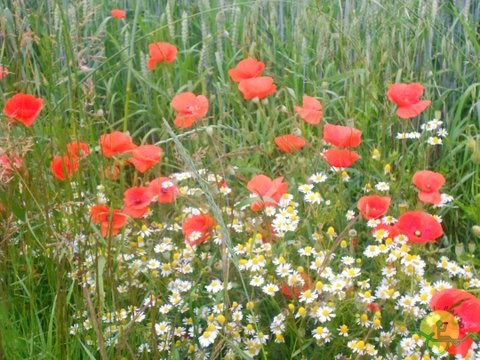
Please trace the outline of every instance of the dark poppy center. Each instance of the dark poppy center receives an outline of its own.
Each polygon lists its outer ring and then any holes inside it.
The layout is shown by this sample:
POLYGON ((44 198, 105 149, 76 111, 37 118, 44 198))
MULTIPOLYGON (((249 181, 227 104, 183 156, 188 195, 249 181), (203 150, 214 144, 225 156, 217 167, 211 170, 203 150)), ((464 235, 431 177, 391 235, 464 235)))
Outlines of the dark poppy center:
POLYGON ((142 203, 142 199, 138 198, 134 200, 134 203, 137 204, 137 205, 142 203))

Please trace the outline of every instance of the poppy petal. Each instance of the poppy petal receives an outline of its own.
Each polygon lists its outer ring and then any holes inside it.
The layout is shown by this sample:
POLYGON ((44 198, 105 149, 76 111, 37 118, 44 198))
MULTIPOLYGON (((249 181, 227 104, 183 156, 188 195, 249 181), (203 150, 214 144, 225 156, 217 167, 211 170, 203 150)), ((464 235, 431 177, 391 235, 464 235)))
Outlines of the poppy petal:
POLYGON ((331 148, 323 152, 322 155, 331 166, 339 168, 347 168, 354 164, 358 160, 362 157, 354 151, 342 149, 331 148))
POLYGON ((280 151, 289 153, 292 152, 297 151, 304 147, 307 143, 306 140, 301 137, 292 134, 288 134, 286 135, 280 136, 275 138, 274 141, 277 146, 280 150, 280 151))
POLYGON ((396 113, 400 117, 404 119, 407 119, 412 118, 417 116, 427 108, 431 103, 431 101, 427 100, 422 100, 412 105, 401 107, 399 107, 396 113))
POLYGON ((239 62, 235 68, 229 70, 229 74, 233 81, 238 82, 243 80, 252 78, 260 76, 263 71, 265 67, 264 63, 253 58, 249 57, 249 58, 243 60, 239 62))
POLYGON ((360 145, 361 141, 361 136, 362 132, 355 128, 345 126, 329 124, 325 124, 323 134, 325 142, 329 143, 338 147, 356 147, 360 145))
POLYGON ((258 77, 247 79, 240 81, 238 88, 243 95, 246 100, 258 97, 256 98, 262 99, 275 92, 277 88, 273 82, 273 78, 266 76, 263 77, 258 77))
POLYGON ((441 196, 442 195, 438 192, 419 192, 418 195, 419 200, 423 201, 421 202, 430 203, 436 205, 440 203, 442 199, 441 196))

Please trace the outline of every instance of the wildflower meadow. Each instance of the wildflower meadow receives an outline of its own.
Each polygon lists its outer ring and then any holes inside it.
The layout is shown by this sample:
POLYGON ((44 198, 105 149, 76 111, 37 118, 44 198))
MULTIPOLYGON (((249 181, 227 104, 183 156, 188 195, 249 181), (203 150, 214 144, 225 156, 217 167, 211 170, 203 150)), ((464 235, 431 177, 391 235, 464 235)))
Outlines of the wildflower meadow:
POLYGON ((476 0, 194 0, 0 0, 0 333, 0 360, 19 359, 435 359, 480 359, 480 2, 476 0))

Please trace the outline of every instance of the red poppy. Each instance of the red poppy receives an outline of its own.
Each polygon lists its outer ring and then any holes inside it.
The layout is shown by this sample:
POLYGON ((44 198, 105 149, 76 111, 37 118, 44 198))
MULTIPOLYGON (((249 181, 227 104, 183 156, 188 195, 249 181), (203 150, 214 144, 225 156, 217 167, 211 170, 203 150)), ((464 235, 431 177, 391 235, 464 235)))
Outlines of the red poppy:
POLYGON ((397 105, 398 105, 397 114, 400 117, 406 119, 412 118, 418 115, 426 109, 430 105, 431 101, 427 100, 420 100, 420 98, 423 94, 424 88, 421 84, 417 83, 406 84, 404 83, 395 83, 389 87, 387 94, 389 100, 397 105))
POLYGON ((410 242, 417 243, 422 243, 430 241, 436 241, 436 239, 443 235, 443 230, 441 225, 432 215, 419 211, 412 211, 404 213, 400 216, 396 225, 397 230, 408 237, 410 242))
MULTIPOLYGON (((469 333, 475 333, 480 331, 480 299, 477 298, 472 294, 462 290, 456 289, 448 289, 437 292, 430 301, 430 307, 435 311, 446 311, 454 315, 458 319, 459 330, 458 339, 462 339, 469 333)), ((451 345, 448 349, 449 354, 460 354, 465 357, 473 342, 471 337, 468 337, 457 346, 451 345)))
POLYGON ((137 147, 132 141, 131 137, 119 131, 116 131, 110 134, 105 134, 100 137, 99 142, 104 156, 109 158, 114 156, 118 154, 122 154, 131 151, 137 147))
POLYGON ((370 302, 372 303, 369 303, 367 307, 370 311, 377 312, 381 312, 381 309, 378 303, 374 302, 370 302))
POLYGON ((247 185, 247 189, 256 195, 261 196, 261 201, 254 202, 251 206, 252 210, 256 211, 260 210, 264 207, 269 206, 276 206, 280 200, 282 196, 286 193, 288 187, 288 183, 283 182, 283 176, 273 180, 268 177, 264 175, 257 175, 250 180, 247 185))
POLYGON ((175 96, 172 100, 171 105, 177 113, 177 115, 174 121, 175 125, 181 128, 188 128, 192 126, 197 121, 203 118, 207 114, 209 106, 209 101, 205 96, 201 95, 196 96, 196 95, 190 92, 185 92, 175 96))
POLYGON ((362 157, 357 152, 349 150, 332 148, 323 152, 323 156, 329 164, 334 167, 341 168, 347 168, 354 164, 358 160, 362 157))
POLYGON ((371 195, 369 196, 364 196, 360 198, 357 204, 357 208, 365 219, 375 219, 385 214, 388 210, 391 202, 391 198, 387 196, 385 197, 380 196, 376 195, 371 195))
POLYGON ((301 287, 300 284, 297 286, 290 286, 285 282, 281 283, 281 291, 283 295, 290 299, 297 298, 297 299, 300 297, 301 293, 311 288, 313 284, 313 282, 311 278, 306 272, 303 272, 300 274, 304 281, 304 283, 301 287))
POLYGON ((108 220, 108 216, 110 212, 110 210, 107 206, 98 204, 97 205, 93 205, 90 210, 90 217, 93 223, 100 223, 108 220))
POLYGON ((0 65, 0 80, 9 74, 9 72, 7 68, 3 66, 0 65))
POLYGON ((360 145, 361 141, 361 136, 362 132, 355 128, 344 126, 339 125, 325 124, 323 133, 324 141, 331 144, 341 148, 348 147, 356 147, 360 145))
POLYGON ((74 141, 67 144, 67 153, 70 157, 75 158, 81 158, 90 154, 90 152, 88 144, 82 142, 76 141, 74 141))
POLYGON ((90 217, 93 223, 100 224, 101 226, 101 236, 106 237, 112 235, 118 234, 120 230, 126 223, 127 219, 126 215, 117 209, 111 209, 104 205, 94 205, 90 210, 90 217))
POLYGON ((177 55, 177 48, 173 45, 169 43, 163 42, 156 42, 158 43, 153 43, 149 45, 150 58, 148 61, 148 68, 153 71, 155 67, 158 62, 166 62, 170 63, 174 61, 177 55))
POLYGON ((132 150, 132 156, 127 160, 134 165, 139 172, 144 173, 156 164, 161 161, 161 154, 163 150, 161 147, 154 145, 143 145, 139 146, 132 150))
POLYGON ((262 99, 275 92, 277 88, 273 82, 273 78, 266 76, 262 76, 264 77, 259 77, 247 79, 240 81, 238 88, 242 93, 246 100, 257 98, 262 99))
POLYGON ((283 152, 292 152, 297 151, 304 147, 307 143, 306 140, 301 137, 295 135, 289 134, 281 136, 275 138, 274 141, 278 148, 283 152))
POLYGON ((63 181, 73 176, 74 173, 78 170, 79 166, 78 159, 67 155, 68 156, 55 156, 51 162, 50 167, 55 177, 60 180, 63 181))
POLYGON ((115 164, 106 168, 105 167, 104 173, 103 171, 105 177, 112 180, 117 180, 120 172, 120 168, 118 164, 115 164))
POLYGON ((126 18, 126 11, 119 9, 113 9, 111 12, 112 17, 113 17, 117 19, 122 19, 126 18))
POLYGON ((233 81, 238 82, 248 79, 258 77, 260 76, 265 68, 264 62, 259 61, 254 58, 249 57, 239 62, 235 68, 229 70, 229 74, 233 81))
POLYGON ((198 215, 193 215, 188 217, 183 223, 182 228, 183 233, 186 244, 193 246, 200 244, 206 241, 212 234, 214 228, 216 224, 215 220, 210 216, 206 214, 202 214, 198 215))
POLYGON ((131 187, 124 192, 124 202, 123 213, 124 213, 134 218, 140 218, 146 214, 152 199, 152 197, 147 187, 131 187))
POLYGON ((21 93, 19 93, 8 99, 5 105, 3 110, 4 114, 8 117, 8 121, 14 123, 19 122, 23 124, 28 127, 32 126, 36 119, 43 106, 43 100, 32 95, 21 93))
POLYGON ((4 177, 8 177, 12 174, 14 170, 20 170, 23 166, 23 158, 14 153, 6 154, 3 149, 0 148, 0 179, 4 177))
POLYGON ((318 100, 313 97, 307 96, 303 96, 302 101, 303 99, 303 107, 294 106, 295 111, 299 114, 302 119, 308 123, 314 125, 320 123, 323 116, 322 109, 322 104, 318 100))
POLYGON ((174 202, 179 192, 176 186, 169 177, 158 177, 150 182, 148 187, 151 197, 156 200, 160 203, 169 203, 174 202))
POLYGON ((420 191, 418 195, 419 199, 424 202, 435 204, 441 203, 441 195, 438 190, 445 184, 445 179, 442 174, 435 172, 427 170, 416 171, 412 179, 412 182, 420 191))

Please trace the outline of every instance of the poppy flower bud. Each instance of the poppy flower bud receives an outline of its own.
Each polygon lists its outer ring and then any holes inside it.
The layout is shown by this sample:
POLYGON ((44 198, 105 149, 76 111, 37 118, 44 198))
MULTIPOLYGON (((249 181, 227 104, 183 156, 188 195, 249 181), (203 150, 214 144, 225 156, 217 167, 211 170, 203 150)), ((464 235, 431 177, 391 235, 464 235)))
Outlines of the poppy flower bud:
POLYGON ((473 153, 475 151, 476 147, 476 142, 474 138, 470 136, 467 139, 467 141, 466 146, 469 151, 473 153))
POLYGON ((463 255, 465 251, 465 248, 463 243, 459 243, 455 245, 455 253, 457 257, 459 257, 463 255))
POLYGON ((408 204, 406 203, 400 203, 399 205, 398 203, 398 207, 400 214, 401 214, 407 211, 408 207, 408 204))
POLYGON ((220 259, 219 261, 215 262, 214 266, 215 270, 221 270, 223 266, 222 262, 220 259))
MULTIPOLYGON (((480 237, 480 225, 474 225, 472 228, 472 232, 478 237, 480 237)), ((470 245, 469 246, 470 248, 470 245)))
POLYGON ((471 158, 472 162, 476 164, 480 164, 480 149, 478 149, 472 154, 471 158))
POLYGON ((210 126, 206 127, 206 133, 210 136, 212 136, 214 131, 214 130, 213 126, 210 126))
MULTIPOLYGON (((476 249, 476 244, 473 242, 469 242, 468 245, 468 249, 469 253, 474 253, 476 249)), ((478 235, 479 233, 480 235, 480 226, 479 228, 477 224, 478 235)), ((475 231, 474 232, 475 234, 475 231)))

